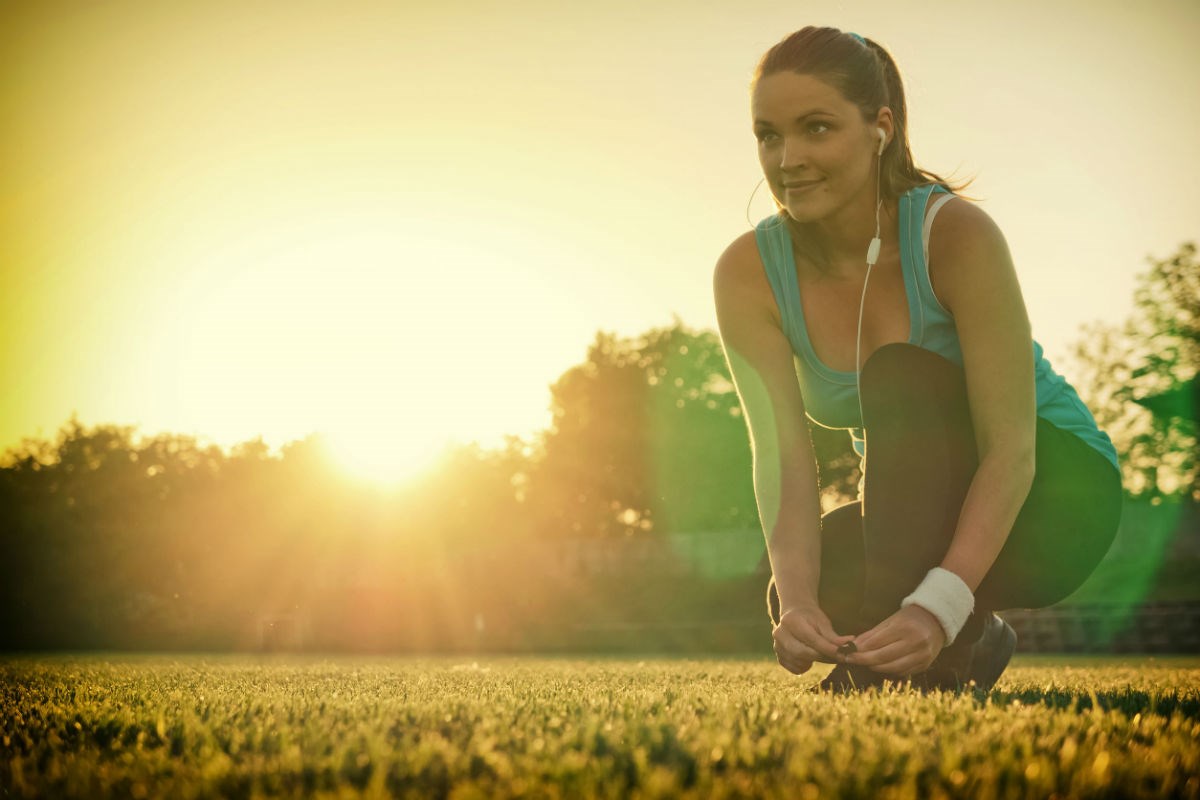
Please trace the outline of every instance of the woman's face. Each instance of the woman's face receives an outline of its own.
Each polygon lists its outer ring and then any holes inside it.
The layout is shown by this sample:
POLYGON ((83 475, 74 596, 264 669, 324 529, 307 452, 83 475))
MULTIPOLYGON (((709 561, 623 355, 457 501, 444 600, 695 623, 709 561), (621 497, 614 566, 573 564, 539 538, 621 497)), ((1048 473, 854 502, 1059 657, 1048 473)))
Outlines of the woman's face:
POLYGON ((799 222, 812 222, 827 218, 866 196, 866 203, 874 204, 875 192, 873 169, 877 155, 879 140, 875 125, 867 125, 858 107, 846 99, 837 88, 811 75, 781 72, 760 78, 752 94, 752 115, 760 162, 771 192, 792 217, 799 222))

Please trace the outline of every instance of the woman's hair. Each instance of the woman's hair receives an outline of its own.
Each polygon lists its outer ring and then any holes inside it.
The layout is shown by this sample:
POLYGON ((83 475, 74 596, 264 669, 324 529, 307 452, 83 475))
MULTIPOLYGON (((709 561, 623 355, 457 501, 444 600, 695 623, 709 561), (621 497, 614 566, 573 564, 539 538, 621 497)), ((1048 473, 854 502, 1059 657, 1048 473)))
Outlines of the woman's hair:
MULTIPOLYGON (((877 43, 837 29, 809 26, 791 34, 766 52, 757 66, 751 85, 752 90, 763 77, 782 72, 792 72, 817 77, 839 90, 846 99, 858 106, 865 121, 873 124, 881 107, 891 108, 894 124, 893 138, 880 159, 880 190, 883 197, 891 201, 913 187, 933 183, 938 184, 950 191, 956 191, 964 186, 952 186, 944 178, 915 166, 908 138, 907 109, 903 86, 896 64, 888 52, 877 43)), ((798 234, 794 220, 788 217, 789 226, 798 234)), ((821 253, 816 262, 823 265, 826 261, 821 253)))

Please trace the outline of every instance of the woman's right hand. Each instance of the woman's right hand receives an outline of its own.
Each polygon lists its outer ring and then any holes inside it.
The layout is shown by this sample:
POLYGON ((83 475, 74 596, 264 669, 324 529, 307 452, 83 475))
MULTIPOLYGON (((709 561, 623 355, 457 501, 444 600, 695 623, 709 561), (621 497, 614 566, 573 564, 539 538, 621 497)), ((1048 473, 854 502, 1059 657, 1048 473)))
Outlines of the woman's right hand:
POLYGON ((773 628, 774 649, 781 666, 797 675, 807 672, 815 662, 836 663, 842 661, 837 652, 840 646, 854 639, 854 635, 837 635, 827 615, 816 604, 789 608, 781 614, 779 623, 773 628))

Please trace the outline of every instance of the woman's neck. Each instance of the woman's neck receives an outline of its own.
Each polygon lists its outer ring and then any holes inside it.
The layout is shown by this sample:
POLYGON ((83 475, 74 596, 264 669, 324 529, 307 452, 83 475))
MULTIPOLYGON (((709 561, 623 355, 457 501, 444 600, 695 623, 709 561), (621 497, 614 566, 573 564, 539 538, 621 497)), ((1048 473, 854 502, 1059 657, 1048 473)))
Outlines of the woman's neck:
MULTIPOLYGON (((865 271, 867 251, 871 240, 875 234, 875 220, 874 197, 870 197, 870 205, 859 203, 844 209, 837 215, 816 221, 805 227, 826 256, 828 262, 821 271, 826 278, 858 277, 865 271)), ((880 236, 885 251, 890 250, 894 245, 898 204, 896 200, 885 200, 879 210, 880 236)))

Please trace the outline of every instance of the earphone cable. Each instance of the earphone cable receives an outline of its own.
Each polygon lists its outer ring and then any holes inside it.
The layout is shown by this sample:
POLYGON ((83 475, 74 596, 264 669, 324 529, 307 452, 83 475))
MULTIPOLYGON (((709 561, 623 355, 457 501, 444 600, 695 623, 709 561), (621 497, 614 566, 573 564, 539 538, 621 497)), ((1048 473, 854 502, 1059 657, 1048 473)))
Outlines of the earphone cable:
POLYGON ((745 217, 747 222, 753 229, 755 226, 750 217, 750 208, 754 198, 756 195, 758 190, 765 181, 765 175, 756 185, 748 199, 745 211, 745 217))
POLYGON ((861 336, 867 288, 872 268, 878 255, 877 251, 874 245, 876 241, 880 241, 880 209, 882 204, 880 180, 882 148, 877 169, 877 202, 875 212, 876 229, 872 247, 868 250, 867 268, 860 300, 856 338, 856 354, 855 358, 856 390, 860 413, 860 429, 865 429, 864 413, 862 401, 861 386, 861 336), (872 254, 876 255, 876 259, 871 258, 872 254))

